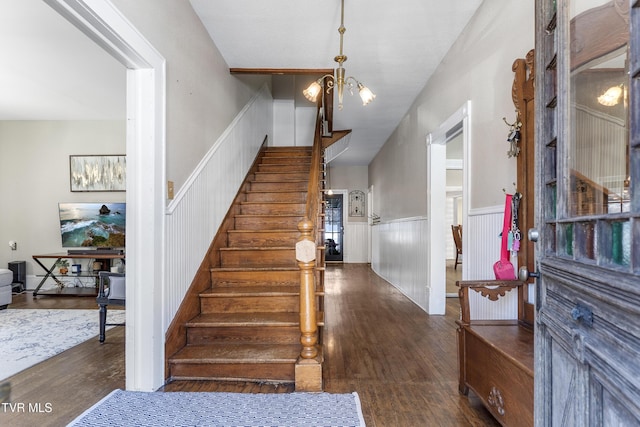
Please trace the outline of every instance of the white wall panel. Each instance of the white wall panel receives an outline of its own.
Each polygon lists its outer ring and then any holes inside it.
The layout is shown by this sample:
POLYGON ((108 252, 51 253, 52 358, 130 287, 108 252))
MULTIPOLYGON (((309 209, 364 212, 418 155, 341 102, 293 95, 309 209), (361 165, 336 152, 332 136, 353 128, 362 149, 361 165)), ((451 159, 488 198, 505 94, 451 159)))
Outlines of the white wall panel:
POLYGON ((296 137, 295 132, 296 123, 295 119, 296 115, 295 110, 295 100, 279 99, 274 99, 273 104, 273 138, 272 145, 277 146, 294 146, 296 137))
POLYGON ((372 227, 372 238, 373 242, 372 255, 372 269, 380 276, 393 285, 424 310, 428 310, 428 294, 427 275, 428 269, 427 244, 428 240, 427 231, 427 220, 423 217, 381 223, 372 227))
POLYGON ((472 210, 469 214, 467 220, 467 226, 463 231, 463 253, 464 257, 463 272, 463 280, 469 280, 494 279, 493 264, 500 259, 500 255, 501 239, 500 234, 502 230, 504 213, 502 207, 497 206, 491 208, 472 210))
MULTIPOLYGON (((468 226, 464 229, 463 236, 465 240, 463 244, 464 263, 463 274, 463 280, 492 280, 496 278, 493 269, 493 264, 500 259, 501 233, 503 225, 503 207, 496 206, 491 208, 474 210, 468 215, 467 222, 468 226)), ((470 292, 470 308, 474 319, 517 319, 517 291, 512 291, 496 302, 489 301, 474 292, 470 292)))
MULTIPOLYGON (((371 228, 372 250, 372 268, 375 272, 397 288, 428 313, 428 298, 431 287, 428 283, 428 234, 426 218, 416 218, 377 224, 371 228)), ((463 275, 464 280, 494 280, 493 265, 500 257, 500 235, 503 218, 502 207, 493 207, 486 209, 472 211, 468 216, 468 225, 465 231, 463 275)), ((471 306, 476 318, 501 318, 508 319, 517 317, 517 296, 514 291, 515 299, 512 294, 497 304, 472 296, 471 306)))
POLYGON ((166 299, 164 325, 165 331, 173 318, 205 255, 210 244, 256 156, 266 136, 272 135, 273 116, 271 95, 266 85, 244 108, 215 143, 168 207, 166 213, 167 254, 165 291, 166 299))
POLYGON ((368 263, 368 237, 369 225, 365 222, 348 222, 345 224, 344 243, 344 263, 368 263))

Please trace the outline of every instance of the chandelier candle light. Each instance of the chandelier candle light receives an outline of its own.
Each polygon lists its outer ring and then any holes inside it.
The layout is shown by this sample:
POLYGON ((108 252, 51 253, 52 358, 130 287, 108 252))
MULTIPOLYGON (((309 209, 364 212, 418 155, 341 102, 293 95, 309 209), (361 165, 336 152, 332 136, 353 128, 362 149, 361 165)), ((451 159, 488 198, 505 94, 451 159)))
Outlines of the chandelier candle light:
POLYGON ((304 96, 312 102, 316 102, 324 84, 325 79, 327 79, 327 94, 337 85, 338 99, 338 108, 342 111, 343 105, 343 96, 345 85, 352 95, 354 86, 358 88, 359 94, 365 106, 369 103, 377 96, 373 92, 353 77, 350 76, 345 78, 345 70, 342 64, 347 60, 347 56, 343 54, 343 36, 346 30, 344 23, 344 0, 341 0, 341 24, 338 30, 340 37, 340 53, 333 59, 339 65, 336 71, 336 76, 330 75, 326 75, 313 82, 308 88, 303 91, 304 96))

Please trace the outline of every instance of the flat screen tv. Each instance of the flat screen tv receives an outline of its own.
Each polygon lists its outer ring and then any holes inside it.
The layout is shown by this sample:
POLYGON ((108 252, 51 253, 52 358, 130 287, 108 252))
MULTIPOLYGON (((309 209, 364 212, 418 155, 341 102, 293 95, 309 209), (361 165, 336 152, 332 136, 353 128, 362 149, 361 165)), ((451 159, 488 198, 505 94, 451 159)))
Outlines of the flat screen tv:
POLYGON ((60 228, 63 248, 124 248, 126 231, 126 203, 59 203, 60 228))

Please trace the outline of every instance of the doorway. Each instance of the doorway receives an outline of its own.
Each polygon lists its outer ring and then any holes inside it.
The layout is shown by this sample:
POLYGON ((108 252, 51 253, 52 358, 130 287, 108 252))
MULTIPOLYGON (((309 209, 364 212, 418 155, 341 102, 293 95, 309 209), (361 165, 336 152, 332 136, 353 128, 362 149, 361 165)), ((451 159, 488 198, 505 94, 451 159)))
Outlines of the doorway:
MULTIPOLYGON (((427 136, 427 195, 429 244, 428 251, 428 313, 433 314, 444 314, 447 292, 446 286, 447 282, 447 238, 453 234, 451 228, 453 217, 448 219, 446 209, 442 207, 447 205, 447 192, 450 186, 453 194, 457 194, 455 190, 458 186, 461 198, 461 210, 459 223, 466 232, 466 223, 468 204, 468 183, 467 153, 470 142, 469 127, 470 129, 471 102, 467 101, 435 131, 427 136), (456 139, 460 138, 460 145, 458 149, 448 149, 448 144, 456 139)), ((462 245, 464 249, 468 233, 462 232, 462 245)), ((455 270, 462 268, 462 278, 464 278, 465 264, 461 263, 455 270)))
POLYGON ((446 135, 445 147, 446 151, 446 202, 444 206, 445 212, 445 231, 447 237, 446 260, 446 298, 458 297, 456 282, 462 279, 462 264, 463 258, 461 238, 462 232, 462 219, 463 167, 463 139, 462 122, 458 122, 446 135), (454 236, 458 237, 457 242, 454 236))
POLYGON ((127 301, 130 308, 126 312, 126 343, 125 350, 127 390, 148 391, 157 390, 164 382, 164 331, 162 305, 164 257, 164 216, 166 187, 165 170, 165 60, 141 34, 108 0, 96 0, 90 3, 80 0, 44 0, 57 12, 127 67, 127 183, 126 192, 128 237, 126 247, 128 265, 127 282, 136 283, 136 286, 127 286, 127 301))
POLYGON ((334 194, 330 195, 326 194, 325 199, 326 203, 325 208, 325 260, 335 262, 343 262, 343 235, 344 237, 343 211, 344 201, 343 194, 334 194))

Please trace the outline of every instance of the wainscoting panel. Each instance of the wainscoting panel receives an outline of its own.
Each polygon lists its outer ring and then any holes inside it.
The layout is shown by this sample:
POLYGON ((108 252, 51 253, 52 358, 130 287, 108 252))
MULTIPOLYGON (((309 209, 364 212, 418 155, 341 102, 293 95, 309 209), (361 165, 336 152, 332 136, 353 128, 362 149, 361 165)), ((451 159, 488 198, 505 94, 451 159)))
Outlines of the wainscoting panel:
POLYGON ((345 222, 344 243, 344 263, 368 263, 368 237, 369 225, 365 222, 345 222))
POLYGON ((166 276, 164 330, 166 330, 177 310, 238 190, 254 160, 266 136, 272 135, 272 97, 266 85, 244 108, 215 143, 166 209, 166 231, 165 278, 166 276))
MULTIPOLYGON (((464 256, 463 271, 463 280, 494 280, 493 264, 500 259, 501 235, 503 223, 503 207, 497 206, 471 211, 467 218, 467 225, 463 232, 463 252, 464 256)), ((477 298, 474 294, 470 298, 470 307, 476 320, 489 318, 500 319, 510 319, 517 318, 517 292, 511 292, 515 295, 509 295, 505 298, 501 299, 498 303, 492 302, 488 304, 485 298, 477 298)))
POLYGON ((372 268, 375 272, 397 288, 404 294, 424 310, 428 311, 428 261, 427 252, 428 248, 427 221, 425 217, 419 217, 381 223, 372 227, 372 268))
MULTIPOLYGON (((372 268, 375 272, 397 288, 424 310, 428 312, 430 286, 428 282, 428 219, 421 217, 382 223, 371 227, 372 249, 372 268)), ((502 229, 503 213, 502 206, 471 211, 467 218, 467 225, 464 232, 463 255, 463 280, 494 279, 493 264, 499 259, 501 239, 499 235, 502 229)), ((501 318, 508 319, 517 317, 517 296, 515 292, 498 304, 488 305, 483 298, 471 297, 471 308, 476 319, 501 318)))

